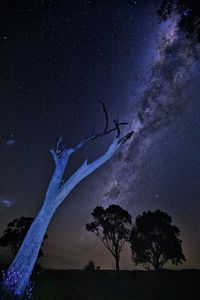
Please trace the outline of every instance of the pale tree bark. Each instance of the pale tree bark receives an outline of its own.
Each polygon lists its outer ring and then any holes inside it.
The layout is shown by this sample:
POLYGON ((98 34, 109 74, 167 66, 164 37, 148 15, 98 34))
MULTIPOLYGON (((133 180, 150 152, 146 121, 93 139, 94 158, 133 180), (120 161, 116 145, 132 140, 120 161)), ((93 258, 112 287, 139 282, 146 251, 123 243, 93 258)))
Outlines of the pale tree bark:
POLYGON ((67 149, 61 138, 58 141, 56 149, 51 150, 55 164, 55 169, 47 190, 43 205, 28 231, 20 248, 17 254, 9 268, 5 274, 3 282, 3 287, 20 298, 22 297, 29 283, 29 280, 33 269, 45 234, 49 224, 57 208, 64 200, 78 183, 89 175, 111 158, 121 145, 127 141, 132 136, 132 132, 126 135, 122 139, 120 136, 120 126, 128 123, 121 123, 118 121, 114 120, 115 127, 109 130, 108 129, 108 116, 104 104, 102 104, 106 119, 106 124, 103 132, 92 136, 83 140, 83 141, 74 147, 67 149), (86 159, 84 162, 65 183, 61 185, 64 173, 69 159, 71 155, 89 141, 105 135, 113 131, 117 131, 117 135, 110 146, 107 151, 98 158, 90 163, 86 159))

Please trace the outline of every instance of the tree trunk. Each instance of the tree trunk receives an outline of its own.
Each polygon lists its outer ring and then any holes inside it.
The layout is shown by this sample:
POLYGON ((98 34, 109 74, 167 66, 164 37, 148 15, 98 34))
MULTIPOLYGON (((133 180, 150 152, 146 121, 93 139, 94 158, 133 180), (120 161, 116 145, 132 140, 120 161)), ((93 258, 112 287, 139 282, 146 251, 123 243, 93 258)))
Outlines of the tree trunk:
POLYGON ((121 257, 117 256, 115 257, 116 265, 116 272, 119 272, 120 268, 119 264, 120 258, 121 257))
POLYGON ((55 208, 48 208, 45 204, 43 206, 32 224, 18 252, 15 258, 6 273, 4 277, 3 284, 4 288, 5 288, 13 294, 18 296, 20 299, 24 293, 27 286, 28 286, 30 277, 32 273, 33 268, 37 259, 40 248, 45 234, 52 217, 55 211, 55 208))
MULTIPOLYGON (((52 217, 56 209, 79 182, 90 174, 112 157, 112 156, 123 143, 131 137, 132 133, 129 134, 120 139, 119 136, 115 139, 106 152, 94 161, 88 164, 86 160, 78 170, 61 186, 61 181, 70 155, 78 149, 85 143, 82 142, 73 149, 66 149, 63 145, 62 139, 59 139, 56 151, 52 150, 55 163, 55 171, 49 184, 43 205, 37 216, 30 227, 18 252, 14 260, 8 270, 7 270, 3 280, 3 287, 12 294, 16 296, 17 294, 21 299, 28 285, 30 277, 34 266, 45 234, 52 217)), ((119 271, 119 256, 116 260, 116 270, 119 271)))
POLYGON ((160 266, 159 257, 160 256, 156 255, 154 269, 155 267, 155 271, 158 273, 160 269, 160 266))

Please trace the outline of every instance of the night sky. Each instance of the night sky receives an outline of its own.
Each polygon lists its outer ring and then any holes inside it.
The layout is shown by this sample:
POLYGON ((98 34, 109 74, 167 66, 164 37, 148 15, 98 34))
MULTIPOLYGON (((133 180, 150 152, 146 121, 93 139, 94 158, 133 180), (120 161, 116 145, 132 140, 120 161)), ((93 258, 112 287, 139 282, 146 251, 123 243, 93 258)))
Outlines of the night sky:
MULTIPOLYGON (((113 260, 109 253, 93 235, 85 231, 85 224, 91 220, 90 214, 97 205, 107 206, 112 203, 119 204, 131 213, 134 221, 136 216, 146 210, 161 209, 171 215, 174 223, 180 228, 183 247, 187 260, 183 267, 188 268, 200 268, 200 202, 200 140, 199 136, 200 122, 200 100, 199 46, 194 44, 176 29, 176 18, 160 24, 156 12, 160 1, 102 0, 76 0, 72 1, 52 0, 22 0, 20 1, 1 1, 0 6, 0 178, 0 234, 2 234, 8 222, 18 217, 25 216, 35 217, 42 204, 47 186, 53 172, 54 164, 49 150, 61 135, 68 146, 74 145, 90 134, 93 129, 100 130, 104 125, 104 115, 98 100, 101 99, 106 105, 111 121, 119 115, 120 120, 130 122, 125 131, 135 130, 134 138, 120 149, 112 159, 78 185, 57 210, 48 230, 48 239, 44 244, 44 257, 40 259, 41 266, 52 268, 83 268, 90 259, 103 268, 113 268, 113 260)), ((65 173, 66 179, 87 157, 90 161, 104 152, 115 137, 111 135, 92 141, 74 155, 65 173)), ((127 245, 122 254, 121 267, 125 269, 137 268, 132 264, 130 251, 127 245)), ((1 261, 8 261, 12 256, 4 249, 0 249, 1 261)))

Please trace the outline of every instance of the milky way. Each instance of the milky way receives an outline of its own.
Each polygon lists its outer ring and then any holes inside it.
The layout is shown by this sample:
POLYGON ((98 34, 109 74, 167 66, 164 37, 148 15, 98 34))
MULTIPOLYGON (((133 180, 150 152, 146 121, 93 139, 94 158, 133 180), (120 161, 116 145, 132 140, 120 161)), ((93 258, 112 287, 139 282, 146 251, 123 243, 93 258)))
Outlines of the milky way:
MULTIPOLYGON (((57 137, 62 135, 66 145, 73 146, 90 133, 96 122, 97 133, 103 126, 103 115, 98 104, 98 98, 104 102, 108 110, 110 125, 119 113, 119 121, 128 121, 129 125, 122 129, 122 136, 131 130, 135 132, 131 141, 123 146, 115 156, 103 166, 77 186, 58 209, 48 229, 48 239, 44 244, 45 255, 41 260, 41 264, 48 267, 71 268, 82 267, 91 259, 103 268, 112 268, 111 257, 93 235, 86 232, 85 225, 90 219, 90 214, 97 204, 107 206, 112 203, 118 203, 132 214, 133 218, 145 210, 161 209, 169 213, 183 234, 184 249, 187 250, 188 266, 199 266, 199 176, 200 172, 199 141, 199 89, 199 48, 191 38, 187 39, 176 27, 177 17, 159 24, 156 5, 157 1, 123 1, 93 1, 69 0, 70 1, 25 1, 13 2, 11 12, 9 1, 5 1, 5 6, 0 11, 1 17, 2 35, 0 51, 1 67, 0 111, 1 119, 0 144, 0 210, 1 218, 0 229, 2 234, 9 221, 22 216, 35 217, 41 207, 48 184, 53 172, 53 163, 49 150, 56 142, 57 137)), ((67 179, 87 157, 91 161, 106 151, 114 137, 114 133, 100 139, 88 143, 71 158, 65 174, 67 179)), ((132 268, 131 253, 125 252, 121 268, 132 268)))
MULTIPOLYGON (((155 134, 164 127, 170 125, 188 105, 189 100, 186 95, 184 87, 192 78, 198 65, 199 47, 192 40, 188 40, 177 28, 177 15, 173 18, 160 25, 158 32, 157 41, 154 51, 147 78, 138 92, 136 97, 130 100, 130 107, 132 107, 132 111, 128 116, 129 120, 133 120, 130 128, 136 133, 131 142, 123 147, 114 161, 112 171, 112 179, 108 185, 107 190, 103 198, 104 205, 113 202, 124 203, 124 196, 137 179, 140 173, 140 169, 147 153, 155 139, 155 134)), ((131 187, 131 195, 134 190, 131 187)))

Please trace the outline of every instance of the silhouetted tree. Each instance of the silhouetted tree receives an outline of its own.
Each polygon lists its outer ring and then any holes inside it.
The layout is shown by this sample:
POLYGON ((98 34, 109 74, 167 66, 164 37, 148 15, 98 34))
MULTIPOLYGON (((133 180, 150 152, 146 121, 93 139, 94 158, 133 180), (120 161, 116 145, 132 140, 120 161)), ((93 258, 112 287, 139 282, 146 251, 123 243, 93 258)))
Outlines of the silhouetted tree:
POLYGON ((99 271, 100 270, 100 266, 96 266, 94 262, 95 261, 89 261, 88 263, 84 268, 85 271, 90 271, 88 272, 92 271, 96 271, 94 270, 99 271))
POLYGON ((12 263, 6 272, 2 284, 2 286, 11 293, 18 296, 18 298, 22 298, 25 291, 29 283, 29 279, 32 273, 38 254, 40 248, 47 229, 52 218, 57 208, 77 185, 81 181, 110 159, 120 147, 122 145, 129 139, 130 139, 133 133, 132 131, 121 137, 121 126, 127 124, 127 122, 119 122, 119 120, 114 120, 114 126, 109 129, 108 115, 104 103, 101 102, 105 116, 105 126, 103 130, 96 134, 92 134, 73 147, 67 148, 61 136, 58 140, 55 149, 51 149, 51 153, 54 160, 55 166, 54 172, 48 186, 43 204, 39 212, 30 227, 17 254, 12 263), (116 135, 108 150, 89 164, 87 158, 83 163, 67 180, 63 180, 63 176, 69 159, 76 151, 84 146, 88 142, 107 135, 112 132, 116 132, 116 135))
MULTIPOLYGON (((19 218, 14 220, 8 223, 7 227, 4 232, 2 237, 0 239, 0 246, 2 247, 6 247, 10 248, 13 255, 16 255, 20 247, 27 232, 31 225, 34 220, 34 218, 28 217, 21 217, 19 218)), ((41 248, 40 249, 38 254, 38 258, 39 257, 43 256, 43 252, 41 248)), ((48 238, 47 234, 45 234, 44 239, 44 240, 48 238)))
POLYGON ((177 265, 182 263, 185 259, 182 248, 182 242, 179 238, 180 234, 180 230, 176 226, 172 225, 172 220, 170 216, 166 213, 157 209, 155 212, 147 211, 137 217, 134 225, 131 232, 130 239, 132 254, 133 261, 137 264, 141 264, 148 269, 152 266, 156 270, 160 270, 168 262, 177 265))
POLYGON ((200 8, 199 1, 195 0, 164 0, 162 3, 158 12, 161 21, 170 18, 174 13, 178 14, 179 18, 179 22, 178 24, 179 28, 187 34, 187 36, 197 38, 198 42, 200 42, 200 8))
POLYGON ((95 221, 86 224, 86 230, 87 230, 95 234, 113 256, 115 259, 116 267, 116 271, 119 271, 119 267, 120 255, 125 242, 128 240, 130 232, 131 224, 131 215, 125 210, 118 205, 111 205, 105 209, 103 207, 99 206, 96 207, 91 215, 95 221))

